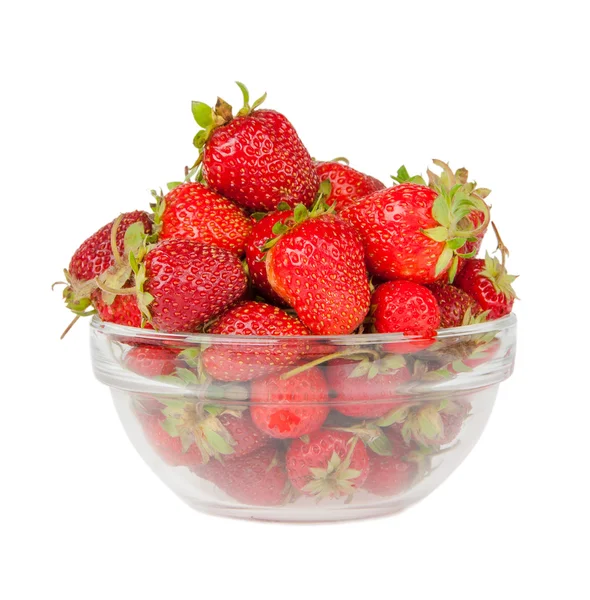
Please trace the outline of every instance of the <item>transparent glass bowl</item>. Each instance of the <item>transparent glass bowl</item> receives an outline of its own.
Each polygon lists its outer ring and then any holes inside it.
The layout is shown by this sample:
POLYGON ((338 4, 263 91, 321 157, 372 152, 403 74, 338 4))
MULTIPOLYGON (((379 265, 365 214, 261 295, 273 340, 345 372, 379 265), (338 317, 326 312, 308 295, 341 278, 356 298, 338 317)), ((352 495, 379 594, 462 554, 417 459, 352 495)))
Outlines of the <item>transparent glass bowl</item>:
POLYGON ((491 413, 500 383, 512 374, 516 345, 516 317, 511 315, 495 321, 440 331, 434 341, 394 334, 376 334, 328 337, 270 337, 169 334, 108 324, 94 317, 91 327, 92 360, 96 378, 110 387, 117 412, 133 445, 153 470, 179 497, 196 509, 217 515, 278 521, 334 521, 378 516, 398 512, 427 496, 462 462, 479 438, 491 413))

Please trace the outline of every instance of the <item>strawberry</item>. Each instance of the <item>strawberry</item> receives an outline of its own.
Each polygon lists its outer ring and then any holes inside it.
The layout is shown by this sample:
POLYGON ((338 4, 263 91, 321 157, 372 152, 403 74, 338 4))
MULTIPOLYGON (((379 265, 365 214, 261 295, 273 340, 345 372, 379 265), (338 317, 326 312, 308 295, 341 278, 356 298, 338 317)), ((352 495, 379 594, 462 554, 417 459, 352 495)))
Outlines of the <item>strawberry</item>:
POLYGON ((155 213, 154 221, 156 226, 160 226, 159 239, 182 238, 215 245, 238 255, 244 254, 245 248, 245 241, 252 227, 252 223, 237 205, 197 182, 189 182, 177 186, 163 197, 156 195, 157 202, 154 209, 155 213))
POLYGON ((325 368, 326 376, 331 389, 331 396, 334 403, 333 407, 341 413, 351 417, 370 419, 383 416, 399 404, 407 401, 406 397, 396 395, 396 388, 410 379, 411 375, 402 356, 397 355, 387 355, 379 360, 371 361, 367 358, 360 361, 355 361, 343 358, 331 361, 325 368))
POLYGON ((315 162, 315 169, 320 181, 329 180, 331 187, 330 193, 326 199, 326 203, 329 205, 335 204, 336 211, 338 212, 355 203, 357 200, 374 192, 385 188, 385 185, 373 177, 366 175, 348 166, 347 161, 345 165, 337 161, 319 162, 315 162))
MULTIPOLYGON (((142 324, 142 314, 134 295, 116 295, 110 304, 105 301, 104 296, 101 290, 95 290, 91 295, 92 303, 99 317, 104 321, 126 326, 139 328, 142 324)), ((144 326, 151 329, 152 327, 148 322, 144 326)))
POLYGON ((426 348, 432 344, 436 335, 436 331, 440 325, 440 311, 435 297, 429 289, 419 284, 408 281, 397 280, 380 284, 373 294, 371 301, 375 330, 379 333, 394 333, 399 332, 409 336, 418 336, 422 339, 413 340, 406 343, 395 343, 389 344, 387 349, 399 353, 412 353, 426 348))
POLYGON ((172 332, 195 331, 209 320, 222 312, 245 292, 247 285, 247 280, 239 259, 229 251, 210 245, 183 239, 168 239, 160 242, 148 250, 136 276, 139 307, 156 330, 172 332))
POLYGON ((207 465, 193 470, 196 474, 214 484, 233 498, 244 504, 259 506, 276 506, 285 503, 288 490, 288 481, 279 452, 273 446, 267 446, 253 453, 224 464, 218 461, 210 461, 207 465))
POLYGON ((244 107, 233 118, 231 106, 219 98, 215 110, 200 102, 193 102, 193 114, 197 122, 204 129, 195 137, 195 144, 201 153, 197 162, 202 161, 203 178, 213 190, 249 209, 270 211, 276 208, 282 200, 292 207, 299 203, 310 206, 320 185, 310 156, 290 122, 281 114, 272 110, 255 110, 264 100, 266 95, 249 106, 249 95, 245 87, 238 83, 244 98, 244 107))
POLYGON ((313 333, 319 335, 350 334, 362 323, 369 309, 370 294, 362 243, 357 233, 351 226, 336 215, 325 213, 318 216, 310 215, 302 205, 294 210, 294 224, 273 241, 266 258, 268 280, 275 291, 294 309, 303 323, 313 333))
MULTIPOLYGON (((171 441, 159 433, 154 439, 166 439, 167 456, 178 455, 177 464, 189 464, 182 456, 188 453, 190 464, 206 464, 210 458, 222 459, 228 461, 251 453, 268 444, 269 438, 255 427, 248 413, 240 409, 186 401, 181 398, 161 398, 160 402, 164 405, 158 418, 160 427, 167 435, 171 441), (199 460, 194 459, 198 455, 199 460)), ((152 433, 156 426, 151 424, 152 433)))
POLYGON ((351 495, 361 487, 366 479, 369 471, 369 462, 367 450, 359 438, 347 432, 327 430, 320 430, 309 435, 309 440, 298 439, 293 441, 286 454, 287 474, 292 485, 306 495, 321 498, 337 498, 351 495))
POLYGON ((399 494, 407 490, 415 479, 418 472, 418 463, 408 460, 404 460, 404 456, 408 454, 411 449, 398 431, 392 428, 388 428, 384 430, 391 444, 391 455, 381 455, 369 450, 369 473, 362 488, 378 496, 391 496, 399 494))
POLYGON ((474 298, 483 311, 489 311, 489 319, 495 319, 506 315, 511 312, 516 296, 512 284, 517 277, 508 274, 504 265, 497 259, 486 253, 485 259, 472 258, 465 261, 465 265, 456 278, 455 285, 474 298))
POLYGON ((293 217, 293 210, 278 210, 267 214, 260 220, 254 223, 250 233, 246 241, 246 259, 251 280, 255 290, 261 294, 272 303, 278 306, 284 306, 285 302, 272 288, 268 280, 265 261, 266 253, 263 248, 268 241, 275 237, 273 230, 276 223, 283 223, 293 217))
POLYGON ((295 438, 312 433, 320 428, 330 412, 327 404, 329 400, 327 384, 319 368, 313 367, 303 372, 284 378, 275 374, 253 381, 251 387, 251 414, 254 424, 262 431, 273 437, 282 439, 295 438))
MULTIPOLYGON (((124 360, 125 365, 128 369, 146 377, 153 377, 172 374, 176 368, 176 363, 178 355, 178 351, 166 347, 150 345, 133 346, 127 353, 124 360)), ((128 296, 118 296, 118 298, 131 298, 128 296)))
MULTIPOLYGON (((225 381, 247 381, 273 372, 297 362, 300 356, 306 349, 306 344, 298 341, 287 341, 283 344, 276 344, 258 347, 254 344, 251 348, 243 344, 230 344, 223 341, 207 348, 203 354, 203 364, 207 372, 215 379, 225 381)), ((309 330, 296 318, 277 307, 259 302, 251 301, 238 304, 231 308, 219 318, 209 330, 210 334, 234 335, 277 336, 302 336, 309 335, 309 330)))
POLYGON ((460 255, 471 255, 473 247, 468 254, 464 250, 465 244, 475 241, 486 230, 489 219, 489 209, 472 184, 466 182, 466 171, 458 170, 459 175, 453 174, 445 163, 434 160, 436 164, 444 169, 443 177, 431 176, 433 189, 424 185, 405 182, 390 188, 375 192, 361 199, 341 212, 341 216, 351 222, 361 234, 366 249, 367 265, 371 273, 383 279, 405 279, 420 283, 433 283, 447 275, 451 283, 457 271, 460 255), (478 213, 485 215, 483 221, 476 227, 475 222, 479 223, 478 213))
POLYGON ((427 286, 433 294, 438 304, 440 313, 440 327, 445 328, 458 327, 469 323, 465 323, 466 315, 476 316, 482 312, 476 301, 467 293, 453 285, 440 282, 427 286))

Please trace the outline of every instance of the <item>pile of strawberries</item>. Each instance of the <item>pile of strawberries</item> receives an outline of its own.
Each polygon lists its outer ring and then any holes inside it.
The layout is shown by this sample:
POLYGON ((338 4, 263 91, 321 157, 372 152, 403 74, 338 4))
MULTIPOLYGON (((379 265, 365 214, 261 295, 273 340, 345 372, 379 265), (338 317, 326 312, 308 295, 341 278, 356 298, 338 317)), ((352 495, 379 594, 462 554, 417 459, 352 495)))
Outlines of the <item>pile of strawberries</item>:
POLYGON ((381 496, 399 493, 427 471, 429 456, 454 440, 470 410, 469 399, 414 404, 395 390, 416 375, 455 375, 458 368, 471 369, 494 355, 494 340, 484 336, 458 355, 435 357, 437 330, 473 324, 505 316, 511 311, 515 296, 505 265, 507 250, 490 218, 489 190, 470 183, 465 168, 453 172, 445 162, 434 160, 441 174, 427 171, 428 181, 399 168, 391 187, 350 167, 343 159, 320 163, 312 158, 289 121, 279 112, 259 108, 265 96, 250 104, 248 90, 240 83, 244 104, 234 117, 232 107, 219 98, 215 107, 193 101, 193 114, 200 129, 193 140, 200 153, 193 167, 185 169, 185 181, 168 184, 168 194, 155 193, 150 212, 139 211, 123 214, 91 236, 75 252, 66 273, 64 300, 77 317, 96 314, 104 321, 162 332, 194 332, 238 336, 294 336, 265 345, 231 342, 186 347, 130 342, 124 360, 127 368, 146 377, 164 378, 206 390, 204 402, 137 396, 135 408, 148 440, 167 464, 187 466, 240 501, 250 504, 279 504, 299 494, 335 498, 350 495, 360 488, 381 496), (384 345, 379 350, 339 351, 326 340, 316 342, 313 337, 369 333, 403 333, 408 340, 384 345), (475 258, 490 223, 496 234, 501 257, 475 258), (227 390, 242 392, 241 401, 228 404, 227 390))

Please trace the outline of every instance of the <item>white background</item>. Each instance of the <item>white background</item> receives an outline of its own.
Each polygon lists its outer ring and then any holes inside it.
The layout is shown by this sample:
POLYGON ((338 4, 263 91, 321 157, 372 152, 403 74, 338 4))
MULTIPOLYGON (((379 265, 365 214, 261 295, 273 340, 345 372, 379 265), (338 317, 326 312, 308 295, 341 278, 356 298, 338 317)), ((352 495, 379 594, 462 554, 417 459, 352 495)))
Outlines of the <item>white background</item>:
POLYGON ((588 333, 589 114, 588 69, 590 46, 582 1, 310 2, 68 2, 8 2, 0 9, 2 236, 2 392, 0 530, 0 597, 10 600, 53 597, 69 599, 256 598, 587 598, 588 535, 588 333), (422 504, 394 518, 331 526, 280 526, 214 519, 190 510, 158 481, 127 442, 105 389, 92 379, 85 323, 60 342, 59 335, 69 318, 51 287, 80 241, 121 212, 148 205, 150 189, 176 179, 195 158, 190 100, 214 101, 217 94, 239 104, 235 78, 247 83, 253 95, 269 91, 267 106, 286 113, 315 157, 347 156, 355 166, 385 180, 401 163, 418 172, 435 156, 468 167, 480 184, 491 187, 494 217, 512 251, 511 270, 518 273, 519 350, 516 374, 502 386, 496 409, 478 446, 454 475, 422 504))

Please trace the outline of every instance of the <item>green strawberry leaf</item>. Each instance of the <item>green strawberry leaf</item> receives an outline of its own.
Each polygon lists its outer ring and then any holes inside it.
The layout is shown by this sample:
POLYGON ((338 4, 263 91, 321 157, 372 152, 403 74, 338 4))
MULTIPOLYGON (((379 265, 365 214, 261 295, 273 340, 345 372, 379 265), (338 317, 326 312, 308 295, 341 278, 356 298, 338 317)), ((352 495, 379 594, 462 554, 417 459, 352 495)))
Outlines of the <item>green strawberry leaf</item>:
POLYGON ((184 182, 180 182, 177 181, 173 182, 168 182, 167 185, 167 189, 170 191, 181 185, 184 182))
POLYGON ((216 432, 208 428, 205 428, 204 433, 207 440, 211 447, 219 453, 225 455, 233 454, 234 450, 223 438, 223 437, 216 432))
POLYGON ((435 277, 438 277, 449 265, 453 258, 453 250, 446 245, 438 260, 435 267, 435 277))
POLYGON ((443 242, 447 240, 449 233, 447 228, 442 226, 426 229, 421 229, 421 232, 428 237, 437 242, 443 242))
POLYGON ((376 421, 375 420, 375 424, 381 427, 387 427, 395 423, 400 423, 406 420, 411 405, 405 405, 403 406, 394 408, 394 409, 376 421))
POLYGON ((199 126, 205 129, 213 124, 213 112, 211 107, 202 102, 193 101, 191 105, 193 117, 199 126))
POLYGON ((381 431, 381 434, 367 443, 370 449, 377 454, 383 456, 391 456, 393 451, 392 445, 388 437, 381 431))
POLYGON ((445 197, 440 193, 435 200, 433 204, 432 211, 432 215, 435 220, 443 227, 447 228, 451 225, 451 221, 450 210, 449 205, 445 197))

